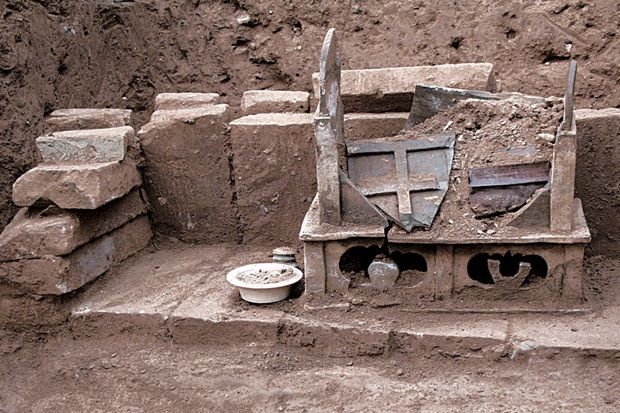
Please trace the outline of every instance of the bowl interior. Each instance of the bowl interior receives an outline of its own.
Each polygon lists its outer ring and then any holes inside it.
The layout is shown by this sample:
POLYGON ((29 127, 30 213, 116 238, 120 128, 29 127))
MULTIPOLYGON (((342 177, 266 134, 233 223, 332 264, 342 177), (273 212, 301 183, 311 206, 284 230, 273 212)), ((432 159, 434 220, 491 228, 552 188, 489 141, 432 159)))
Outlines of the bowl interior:
POLYGON ((282 287, 294 284, 303 278, 303 273, 298 269, 290 265, 277 263, 258 263, 256 264, 251 264, 236 268, 229 272, 226 277, 228 282, 233 285, 241 288, 262 289, 269 289, 282 287), (257 273, 260 271, 267 273, 278 273, 283 270, 290 271, 294 274, 291 277, 281 281, 275 282, 262 282, 258 283, 249 282, 239 279, 239 276, 246 274, 257 273))

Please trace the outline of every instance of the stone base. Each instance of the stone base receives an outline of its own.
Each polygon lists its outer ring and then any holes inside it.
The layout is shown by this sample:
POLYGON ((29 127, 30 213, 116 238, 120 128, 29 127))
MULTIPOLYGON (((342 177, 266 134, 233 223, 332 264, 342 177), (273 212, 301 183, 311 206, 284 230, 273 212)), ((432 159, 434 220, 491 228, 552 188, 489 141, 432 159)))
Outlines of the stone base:
POLYGON ((372 289, 372 284, 367 272, 368 266, 379 253, 386 254, 398 264, 401 272, 392 289, 401 299, 409 301, 429 301, 452 299, 470 301, 480 305, 479 300, 512 302, 519 303, 519 308, 553 306, 555 302, 577 301, 583 298, 583 255, 585 244, 546 244, 542 243, 524 244, 449 245, 387 243, 387 251, 382 248, 383 238, 356 238, 344 240, 304 242, 305 286, 307 293, 320 293, 331 292, 355 294, 356 289, 372 289))

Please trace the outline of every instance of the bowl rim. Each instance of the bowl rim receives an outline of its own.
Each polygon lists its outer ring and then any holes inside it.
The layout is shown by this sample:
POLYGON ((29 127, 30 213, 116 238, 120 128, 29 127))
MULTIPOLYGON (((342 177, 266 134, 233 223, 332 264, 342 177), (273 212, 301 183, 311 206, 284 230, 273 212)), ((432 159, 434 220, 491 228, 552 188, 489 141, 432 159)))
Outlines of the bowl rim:
POLYGON ((235 268, 227 273, 226 278, 227 282, 236 287, 257 290, 265 290, 285 287, 290 286, 301 280, 303 278, 303 274, 301 270, 292 266, 293 265, 271 262, 269 263, 258 263, 250 264, 235 268), (262 284, 258 284, 243 282, 236 277, 241 273, 250 269, 266 269, 271 270, 292 269, 294 276, 290 279, 274 283, 262 284))

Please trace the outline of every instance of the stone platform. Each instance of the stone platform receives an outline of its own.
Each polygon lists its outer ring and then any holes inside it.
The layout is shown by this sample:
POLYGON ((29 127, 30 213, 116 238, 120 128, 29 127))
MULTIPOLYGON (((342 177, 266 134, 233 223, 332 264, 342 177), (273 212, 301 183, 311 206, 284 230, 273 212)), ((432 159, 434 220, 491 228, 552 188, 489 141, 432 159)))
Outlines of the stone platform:
POLYGON ((433 308, 408 307, 404 305, 392 306, 388 297, 376 296, 363 300, 337 295, 327 296, 319 300, 306 296, 271 305, 251 305, 240 300, 237 291, 225 282, 226 272, 239 265, 270 260, 268 249, 227 244, 212 246, 177 245, 147 249, 134 256, 93 283, 72 302, 74 320, 110 330, 137 329, 157 335, 172 337, 175 342, 191 344, 209 343, 226 344, 241 342, 271 342, 300 347, 332 356, 371 355, 396 353, 415 354, 440 354, 452 357, 516 357, 520 355, 551 357, 561 352, 597 354, 615 357, 620 356, 620 304, 615 299, 603 309, 593 306, 553 312, 512 309, 510 313, 500 308, 456 309, 449 311, 433 308))

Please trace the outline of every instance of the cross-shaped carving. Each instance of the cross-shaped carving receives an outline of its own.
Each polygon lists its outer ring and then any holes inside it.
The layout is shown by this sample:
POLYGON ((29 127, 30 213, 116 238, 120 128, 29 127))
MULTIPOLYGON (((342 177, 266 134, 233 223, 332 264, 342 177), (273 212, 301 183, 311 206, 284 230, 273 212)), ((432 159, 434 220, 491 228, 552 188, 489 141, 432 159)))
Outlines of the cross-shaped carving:
MULTIPOLYGON (((425 191, 442 189, 437 177, 442 170, 450 169, 447 157, 445 162, 436 165, 437 174, 427 174, 423 176, 415 176, 416 166, 409 164, 408 153, 436 149, 453 148, 455 137, 455 132, 445 132, 435 136, 409 140, 391 141, 387 140, 375 141, 356 141, 347 143, 347 152, 350 157, 384 154, 393 154, 395 162, 395 177, 381 176, 374 182, 366 181, 361 184, 357 178, 358 172, 354 166, 349 169, 351 177, 363 194, 370 197, 374 195, 396 194, 398 205, 398 223, 409 232, 415 226, 427 226, 431 223, 421 222, 415 219, 415 212, 412 207, 411 192, 425 191)), ((373 162, 378 163, 386 161, 378 157, 373 162)), ((431 208, 435 208, 439 205, 432 202, 431 208)))

